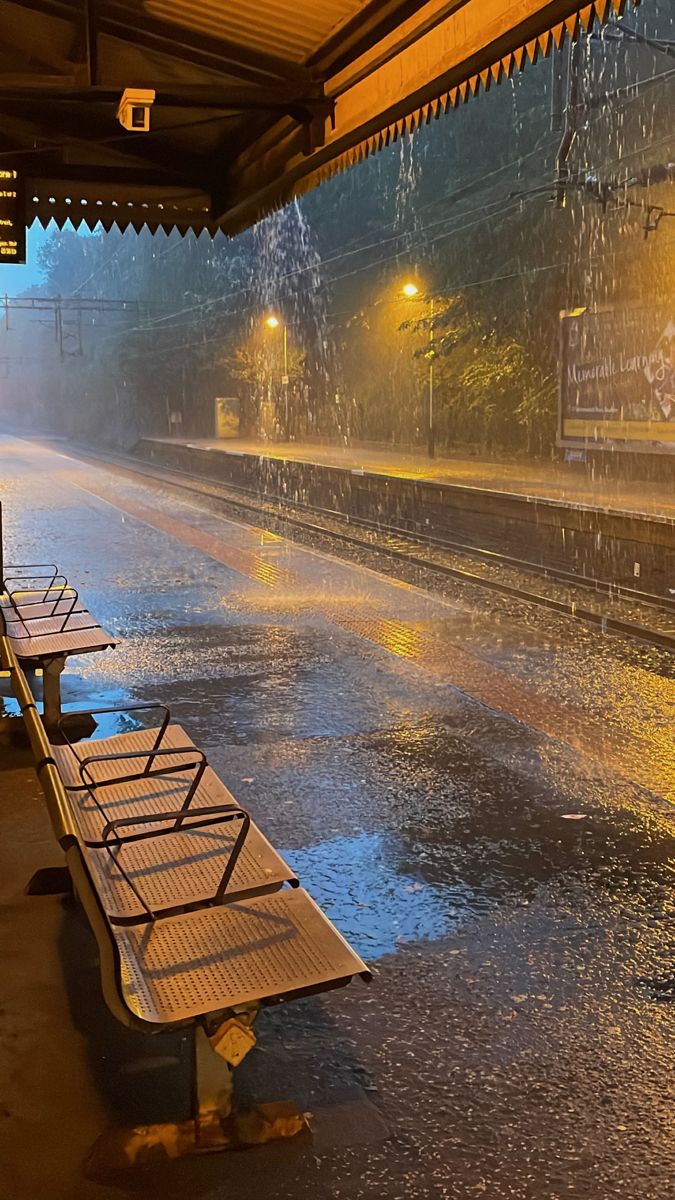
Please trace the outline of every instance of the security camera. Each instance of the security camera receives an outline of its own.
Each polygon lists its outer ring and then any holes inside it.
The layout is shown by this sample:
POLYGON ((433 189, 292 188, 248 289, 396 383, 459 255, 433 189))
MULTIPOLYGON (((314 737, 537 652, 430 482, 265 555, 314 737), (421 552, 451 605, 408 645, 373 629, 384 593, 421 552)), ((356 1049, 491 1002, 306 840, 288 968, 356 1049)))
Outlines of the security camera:
POLYGON ((122 127, 129 131, 136 132, 148 132, 150 127, 150 109, 155 99, 155 89, 134 89, 126 88, 123 93, 117 111, 117 118, 122 127))

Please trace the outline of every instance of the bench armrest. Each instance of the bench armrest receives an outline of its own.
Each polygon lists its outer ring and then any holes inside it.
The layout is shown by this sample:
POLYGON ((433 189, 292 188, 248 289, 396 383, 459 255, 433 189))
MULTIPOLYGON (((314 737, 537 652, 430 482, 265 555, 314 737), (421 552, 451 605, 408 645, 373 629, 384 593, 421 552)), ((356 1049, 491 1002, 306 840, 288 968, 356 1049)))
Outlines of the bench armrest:
POLYGON ((183 771, 207 765, 205 753, 192 745, 186 746, 155 748, 148 750, 137 750, 90 755, 79 760, 79 773, 83 783, 94 789, 114 783, 128 782, 132 780, 183 771), (94 763, 131 761, 146 759, 147 761, 143 769, 124 776, 117 775, 99 780, 94 779, 88 771, 89 766, 94 763), (192 755, 197 761, 152 770, 152 763, 157 759, 175 756, 176 755, 192 755), (89 778, 85 779, 85 772, 89 778))
POLYGON ((116 838, 116 842, 134 841, 163 836, 174 833, 185 827, 189 829, 201 829, 211 825, 228 821, 236 817, 242 819, 249 816, 239 805, 233 803, 224 805, 202 806, 186 811, 183 807, 158 813, 149 813, 113 819, 107 822, 102 831, 101 838, 106 842, 111 833, 116 833, 118 829, 167 821, 175 821, 171 829, 156 829, 122 838, 116 838), (189 825, 183 826, 187 818, 191 819, 189 825), (205 818, 196 821, 192 818, 205 818))
POLYGON ((59 571, 57 564, 51 563, 30 563, 26 564, 5 564, 2 582, 4 589, 8 580, 16 581, 22 579, 27 581, 50 578, 54 580, 58 578, 66 578, 59 571), (49 575, 42 574, 49 571, 49 575))
MULTIPOLYGON (((107 824, 103 832, 106 847, 116 866, 135 895, 147 915, 128 921, 112 921, 112 923, 145 923, 184 909, 186 904, 175 904, 155 912, 151 909, 137 885, 131 878, 120 861, 122 847, 129 842, 170 835, 179 831, 186 816, 184 809, 139 816, 115 819, 107 824), (157 829, 124 837, 116 836, 113 846, 106 842, 110 833, 117 833, 118 829, 130 826, 156 823, 163 820, 175 821, 174 825, 168 830, 157 829), (120 853, 114 854, 115 849, 119 849, 120 853)), ((218 885, 214 893, 199 903, 189 902, 190 909, 226 903, 227 888, 246 840, 250 827, 250 815, 244 810, 235 805, 223 805, 195 809, 187 815, 191 817, 201 816, 206 819, 196 822, 190 821, 189 829, 202 829, 213 825, 237 820, 241 822, 241 828, 229 853, 218 885)))
POLYGON ((95 793, 99 789, 123 783, 180 773, 195 769, 195 774, 182 803, 182 812, 188 809, 201 781, 208 764, 204 752, 192 746, 186 747, 171 747, 149 750, 90 756, 79 761, 79 774, 85 788, 100 809, 95 793), (90 764, 98 762, 114 762, 148 758, 144 770, 126 775, 118 775, 95 781, 89 771, 90 764), (151 769, 152 762, 157 758, 170 757, 181 754, 196 757, 196 761, 151 769))
POLYGON ((50 570, 57 574, 58 568, 57 564, 51 563, 28 563, 24 564, 16 563, 6 564, 5 570, 9 571, 50 570))
POLYGON ((65 726, 70 718, 118 713, 122 714, 145 711, 160 711, 164 714, 162 720, 158 734, 152 749, 158 750, 171 720, 171 714, 169 708, 160 702, 141 702, 143 703, 104 707, 73 711, 62 715, 57 722, 57 728, 76 757, 73 743, 68 736, 65 726))
POLYGON ((10 594, 9 583, 24 584, 47 581, 45 588, 25 587, 14 588, 15 593, 20 592, 42 594, 42 600, 29 602, 33 603, 45 603, 51 590, 57 585, 62 590, 69 586, 67 578, 62 574, 55 572, 49 575, 35 574, 23 575, 5 575, 3 579, 3 585, 8 594, 10 594))
MULTIPOLYGON (((52 605, 51 613, 46 614, 47 617, 54 617, 58 606, 62 601, 67 592, 71 594, 70 602, 63 616, 63 621, 58 632, 64 632, 79 600, 79 594, 75 588, 65 582, 58 590, 58 594, 52 605)), ((7 593, 11 604, 16 612, 18 618, 25 627, 29 621, 44 620, 45 616, 26 616, 23 610, 30 607, 48 603, 49 596, 52 591, 51 587, 41 600, 33 601, 17 604, 15 598, 25 593, 21 588, 7 593)))

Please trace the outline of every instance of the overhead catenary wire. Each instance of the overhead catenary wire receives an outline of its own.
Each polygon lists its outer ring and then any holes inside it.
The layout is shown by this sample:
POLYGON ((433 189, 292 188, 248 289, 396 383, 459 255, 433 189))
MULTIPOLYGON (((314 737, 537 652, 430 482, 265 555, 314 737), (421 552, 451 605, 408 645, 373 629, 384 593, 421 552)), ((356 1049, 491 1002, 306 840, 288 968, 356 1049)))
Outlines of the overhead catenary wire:
MULTIPOLYGON (((506 205, 501 199, 473 210, 482 212, 481 217, 426 240, 418 249, 423 250, 465 232, 493 218, 493 213, 487 213, 485 209, 498 206, 500 211, 494 215, 501 216, 519 210, 523 202, 540 197, 542 193, 516 194, 506 205)), ((255 285, 247 284, 209 301, 205 304, 201 303, 175 313, 170 313, 141 325, 130 328, 127 332, 169 331, 186 327, 186 323, 166 324, 174 318, 198 311, 203 313, 205 308, 211 308, 255 291, 255 285)), ((368 262, 321 283, 333 284, 409 256, 410 251, 408 247, 403 250, 368 262)), ((301 274, 311 274, 323 267, 352 256, 351 252, 324 259, 318 264, 303 265, 279 276, 278 282, 282 283, 301 274)), ((540 268, 530 268, 506 276, 492 277, 485 282, 500 281, 506 278, 515 278, 535 273, 539 270, 560 269, 564 264, 545 265, 540 268)), ((219 311, 219 317, 240 316, 255 309, 256 305, 249 308, 219 311)), ((446 219, 418 228, 416 235, 447 223, 446 219)), ((398 239, 384 239, 371 243, 367 249, 373 249, 398 239)), ((643 146, 640 150, 612 161, 617 164, 645 150, 643 146)), ((471 215, 471 213, 453 215, 454 220, 471 215)), ((482 286, 477 284, 458 285, 458 291, 465 287, 482 286)), ((671 136, 661 141, 672 140, 671 136)))
MULTIPOLYGON (((413 252, 421 252, 493 218, 495 209, 501 209, 497 216, 512 212, 513 208, 499 198, 466 210, 453 212, 412 230, 401 230, 387 237, 378 237, 363 245, 363 236, 344 246, 341 250, 314 263, 304 264, 280 275, 277 281, 280 286, 304 274, 314 275, 358 254, 364 254, 400 242, 404 244, 402 249, 331 277, 325 282, 333 284, 408 256, 413 252), (466 218, 478 212, 482 215, 475 221, 466 222, 466 218), (434 229, 445 230, 434 237, 424 237, 434 229), (411 247, 411 238, 417 243, 411 247)), ((237 315, 253 310, 237 308, 236 313, 220 310, 220 306, 231 300, 255 292, 255 283, 240 286, 216 297, 211 297, 127 329, 127 333, 174 330, 186 327, 187 322, 176 319, 199 313, 209 315, 218 307, 220 316, 237 315)), ((450 195, 443 198, 444 203, 461 203, 489 180, 494 179, 513 167, 520 169, 527 160, 553 147, 552 140, 464 184, 456 196, 450 195)), ((122 239, 112 256, 98 265, 73 291, 75 296, 94 278, 112 264, 124 248, 122 239)), ((546 264, 539 268, 527 268, 523 271, 492 278, 487 282, 533 274, 540 270, 558 270, 562 264, 546 264)), ((663 81, 675 76, 675 72, 665 72, 629 86, 634 88, 651 80, 663 81)), ((185 241, 181 239, 161 252, 158 260, 185 246, 185 241)), ((645 152, 646 146, 642 146, 614 161, 622 161, 645 152)), ((621 104, 629 104, 638 99, 636 95, 622 95, 621 104)), ((526 197, 512 197, 518 209, 526 197)), ((438 201, 434 200, 424 205, 422 211, 437 205, 438 201)), ((603 114, 599 114, 586 124, 592 125, 601 119, 603 114)), ((463 286, 482 286, 481 280, 463 286)), ((661 143, 672 140, 669 134, 661 143)), ((312 281, 309 288, 316 287, 316 282, 312 281)), ((394 221, 383 228, 392 228, 394 221)), ((202 345, 212 339, 202 339, 202 345)))
MULTIPOLYGON (((383 243, 384 239, 379 239, 364 246, 356 245, 363 240, 359 238, 343 247, 339 254, 322 260, 321 263, 302 267, 281 277, 280 283, 304 272, 315 270, 339 260, 343 256, 364 252, 383 243)), ((159 324, 190 313, 207 310, 236 294, 229 292, 223 296, 205 299, 157 319, 159 324)), ((489 178, 493 177, 514 166, 521 167, 526 160, 548 147, 536 147, 536 148, 508 163, 496 168, 475 180, 471 181, 460 190, 465 193, 468 188, 473 189, 489 178)), ((675 71, 658 73, 638 81, 628 87, 634 90, 652 82, 665 82, 674 77, 675 71)), ((623 104, 630 104, 639 98, 639 94, 623 95, 624 89, 618 89, 615 94, 623 104)), ((400 231, 392 236, 388 241, 410 239, 411 231, 400 231)), ((165 257, 185 244, 181 241, 163 251, 159 258, 165 257)), ((455 218, 455 213, 450 216, 441 218, 438 223, 443 224, 455 218)), ((85 282, 89 282, 103 267, 103 263, 85 282)), ((604 115, 600 113, 588 124, 595 124, 604 115)), ((454 197, 450 196, 443 199, 445 203, 452 203, 454 197)), ((438 201, 431 201, 423 208, 432 207, 438 201)), ((123 246, 119 246, 113 257, 120 253, 123 246)), ((418 231, 413 231, 411 236, 416 236, 418 231)), ((115 139, 107 140, 121 140, 118 134, 115 139)), ((393 223, 383 228, 391 228, 393 223)), ((80 284, 77 291, 85 284, 80 284)), ((456 214, 460 217, 465 214, 456 214)))
MULTIPOLYGON (((317 263, 305 264, 279 275, 277 282, 282 284, 303 274, 310 274, 356 254, 398 241, 408 241, 408 246, 398 254, 387 259, 366 264, 355 271, 338 276, 328 281, 332 283, 369 269, 373 269, 382 263, 403 256, 411 251, 409 245, 411 236, 416 238, 431 228, 447 224, 451 221, 460 220, 474 212, 494 206, 505 207, 502 198, 465 213, 455 213, 412 231, 402 231, 388 238, 378 238, 363 246, 343 249, 339 253, 323 258, 317 263)), ((225 293, 220 296, 206 299, 155 319, 130 331, 134 332, 144 328, 151 329, 162 325, 166 328, 180 328, 180 325, 166 325, 176 318, 200 312, 207 312, 223 302, 255 290, 255 284, 249 284, 225 293)), ((659 140, 646 143, 634 151, 623 154, 618 158, 604 161, 603 168, 620 163, 645 152, 649 148, 672 142, 675 138, 675 132, 659 140)), ((444 239, 440 237, 428 241, 427 245, 432 245, 444 239)), ((513 199, 525 200, 529 196, 521 194, 513 199)), ((456 231, 450 231, 448 237, 454 232, 463 232, 467 227, 463 226, 456 231)), ((507 165, 513 166, 518 161, 524 161, 524 157, 507 165)))
MULTIPOLYGON (((493 220, 493 214, 485 211, 499 204, 501 216, 508 215, 521 207, 523 201, 534 197, 514 196, 511 205, 505 207, 501 200, 479 206, 468 213, 453 214, 452 218, 431 223, 417 230, 417 234, 444 224, 451 219, 456 221, 478 211, 482 214, 477 220, 466 223, 427 240, 424 248, 446 240, 481 224, 487 219, 493 220)), ((500 273, 481 280, 470 280, 453 286, 453 290, 461 291, 565 268, 567 263, 550 263, 513 272, 500 273)), ((370 270, 374 270, 409 254, 407 248, 333 277, 327 282, 335 283, 370 270)), ((341 260, 352 255, 338 254, 318 264, 306 265, 287 273, 280 278, 280 282, 302 273, 315 273, 318 268, 341 260)), ((170 348, 172 351, 232 340, 231 336, 218 336, 192 340, 170 348)), ((245 285, 209 302, 209 307, 250 293, 256 289, 251 285, 245 285)), ((158 331, 156 322, 148 322, 125 329, 125 335, 136 332, 158 331)), ((257 305, 222 311, 219 316, 241 316, 256 310, 257 305)), ((620 163, 645 151, 644 145, 638 149, 608 161, 607 165, 620 163)), ((197 310, 203 311, 204 305, 200 304, 178 313, 167 314, 165 320, 197 310)), ((167 332, 186 327, 183 323, 174 325, 163 325, 162 331, 167 332)), ((145 349, 146 355, 167 354, 167 347, 160 350, 145 349)), ((604 254, 591 257, 590 261, 596 261, 619 252, 609 251, 604 254)), ((647 144, 656 146, 672 141, 672 134, 656 142, 647 144)), ((371 243, 371 249, 395 240, 390 238, 371 243)), ((374 304, 361 305, 363 309, 373 308, 374 304)), ((107 340, 120 336, 112 333, 107 340)), ((333 317, 346 314, 328 313, 333 317)), ((303 323, 290 321, 289 326, 303 323)), ((376 301, 375 303, 387 303, 387 301, 376 301)))
MULTIPOLYGON (((550 273, 568 269, 569 264, 566 260, 493 275, 482 279, 466 280, 453 284, 452 291, 458 293, 472 289, 515 280, 544 273, 550 273)), ((224 345, 238 340, 238 333, 233 332, 228 334, 220 334, 209 337, 195 338, 179 344, 153 349, 144 348, 144 357, 166 356, 170 353, 216 344, 224 345)), ((627 249, 623 251, 611 250, 589 256, 588 263, 594 263, 628 253, 627 249)), ((327 321, 353 315, 352 309, 326 312, 327 321)), ((373 309, 378 305, 401 303, 398 296, 387 300, 377 301, 361 307, 365 309, 373 309)), ((235 309, 221 315, 239 316, 254 309, 235 309)), ((287 322, 288 328, 296 328, 305 323, 299 319, 287 322)), ((675 244, 675 237, 661 240, 663 245, 675 244)), ((438 299, 442 292, 429 293, 438 299)))

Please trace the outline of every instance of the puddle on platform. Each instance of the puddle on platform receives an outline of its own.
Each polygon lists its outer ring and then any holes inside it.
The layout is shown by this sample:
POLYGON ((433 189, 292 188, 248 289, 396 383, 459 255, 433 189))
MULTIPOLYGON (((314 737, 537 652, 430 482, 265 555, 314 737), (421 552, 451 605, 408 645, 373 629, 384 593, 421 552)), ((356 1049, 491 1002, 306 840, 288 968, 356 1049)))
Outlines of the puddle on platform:
POLYGON ((337 837, 306 848, 285 852, 285 857, 318 903, 366 959, 373 960, 394 952, 400 944, 441 939, 456 929, 469 909, 468 897, 460 888, 430 885, 420 879, 397 870, 397 839, 375 833, 347 837, 337 837))

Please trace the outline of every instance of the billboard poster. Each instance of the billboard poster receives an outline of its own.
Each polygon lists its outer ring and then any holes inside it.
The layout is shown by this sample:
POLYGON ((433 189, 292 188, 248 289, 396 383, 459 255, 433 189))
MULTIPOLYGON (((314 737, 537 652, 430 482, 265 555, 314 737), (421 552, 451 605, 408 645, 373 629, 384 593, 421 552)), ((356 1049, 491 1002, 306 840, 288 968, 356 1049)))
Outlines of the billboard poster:
POLYGON ((240 422, 239 403, 238 399, 230 397, 216 397, 215 402, 215 438, 237 438, 240 434, 240 422))
POLYGON ((579 309, 561 313, 561 344, 559 418, 559 444, 565 447, 621 449, 658 453, 675 453, 675 313, 662 308, 637 306, 632 308, 579 309))

